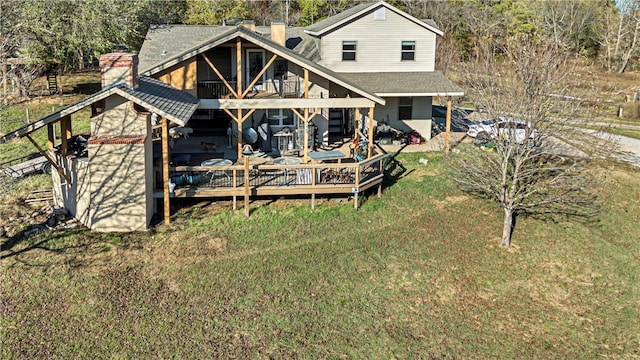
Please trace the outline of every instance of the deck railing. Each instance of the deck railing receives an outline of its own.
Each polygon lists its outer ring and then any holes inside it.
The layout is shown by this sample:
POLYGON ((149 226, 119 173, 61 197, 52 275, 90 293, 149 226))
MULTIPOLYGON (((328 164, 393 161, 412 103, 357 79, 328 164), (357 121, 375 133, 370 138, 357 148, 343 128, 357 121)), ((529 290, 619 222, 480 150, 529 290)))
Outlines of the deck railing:
MULTIPOLYGON (((361 162, 284 165, 250 165, 247 173, 243 164, 224 166, 170 166, 170 179, 175 185, 172 197, 214 197, 245 196, 247 189, 244 182, 248 181, 249 196, 290 195, 340 194, 358 194, 382 182, 384 161, 390 155, 381 154, 361 162)), ((163 197, 161 170, 156 168, 156 187, 155 196, 159 198, 163 197)))

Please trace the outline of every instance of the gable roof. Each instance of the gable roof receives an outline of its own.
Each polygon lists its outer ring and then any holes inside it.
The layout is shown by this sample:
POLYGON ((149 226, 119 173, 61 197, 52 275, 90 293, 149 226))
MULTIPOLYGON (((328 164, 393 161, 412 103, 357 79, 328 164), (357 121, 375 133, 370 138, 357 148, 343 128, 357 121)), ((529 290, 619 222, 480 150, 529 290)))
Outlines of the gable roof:
MULTIPOLYGON (((142 70, 142 74, 150 76, 204 52, 239 37, 275 54, 291 62, 309 70, 318 75, 370 100, 380 104, 384 104, 385 100, 344 79, 338 74, 293 51, 242 26, 234 27, 222 27, 225 31, 218 34, 198 44, 173 55, 154 65, 149 68, 142 70)), ((145 54, 141 54, 140 57, 146 56, 145 54)))
POLYGON ((436 25, 432 22, 426 22, 416 18, 392 6, 384 1, 376 1, 378 2, 365 3, 355 6, 342 12, 317 23, 308 26, 305 30, 308 34, 320 37, 336 29, 378 9, 378 8, 383 7, 426 29, 431 31, 441 36, 445 33, 433 25, 436 25))
POLYGON ((90 96, 60 109, 22 127, 0 138, 1 142, 5 142, 14 138, 26 135, 60 119, 115 94, 127 99, 180 125, 184 126, 198 107, 199 100, 191 95, 166 84, 159 80, 149 77, 139 76, 139 87, 134 89, 122 83, 115 83, 104 88, 90 96))

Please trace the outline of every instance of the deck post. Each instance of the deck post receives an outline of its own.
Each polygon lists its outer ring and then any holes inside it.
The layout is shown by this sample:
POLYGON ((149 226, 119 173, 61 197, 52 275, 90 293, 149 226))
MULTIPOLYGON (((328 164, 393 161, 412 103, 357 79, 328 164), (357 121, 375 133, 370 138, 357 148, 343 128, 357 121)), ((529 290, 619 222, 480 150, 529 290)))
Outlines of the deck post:
POLYGON ((233 172, 233 188, 234 192, 233 199, 233 210, 237 210, 237 196, 235 195, 235 191, 237 187, 237 171, 234 167, 233 172))
POLYGON ((70 114, 60 119, 60 132, 62 144, 61 145, 61 152, 64 157, 68 154, 68 140, 72 137, 71 121, 70 114))
POLYGON ((446 120, 446 126, 445 147, 445 153, 448 153, 450 149, 450 140, 451 118, 451 108, 452 104, 451 97, 447 98, 446 120))
MULTIPOLYGON (((359 123, 360 117, 360 110, 361 109, 357 108, 355 110, 355 119, 354 124, 355 128, 354 135, 354 140, 358 138, 358 134, 360 125, 359 123)), ((357 146, 357 143, 354 143, 354 147, 357 146)))
POLYGON ((249 189, 249 157, 244 157, 244 198, 245 196, 244 203, 244 212, 246 217, 250 217, 249 204, 249 194, 250 196, 249 189))
POLYGON ((162 169, 163 183, 164 215, 163 213, 165 225, 170 223, 170 214, 169 171, 169 145, 168 136, 169 138, 168 123, 166 117, 162 117, 162 169))
POLYGON ((47 148, 52 150, 55 144, 55 130, 52 123, 48 123, 50 124, 47 124, 47 131, 48 135, 47 148))
POLYGON ((311 194, 311 206, 312 210, 315 210, 315 194, 311 194))
POLYGON ((372 156, 373 142, 373 135, 374 107, 370 107, 369 110, 369 124, 368 130, 369 128, 368 135, 368 148, 367 146, 368 151, 367 158, 369 158, 372 156))

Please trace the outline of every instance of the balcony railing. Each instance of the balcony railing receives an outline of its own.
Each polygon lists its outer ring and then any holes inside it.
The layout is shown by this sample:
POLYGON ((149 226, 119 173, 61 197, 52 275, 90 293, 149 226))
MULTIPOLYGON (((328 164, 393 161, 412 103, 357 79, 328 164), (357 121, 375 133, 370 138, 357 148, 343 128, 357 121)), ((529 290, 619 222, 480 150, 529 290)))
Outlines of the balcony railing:
MULTIPOLYGON (((270 79, 260 84, 254 85, 249 96, 254 96, 258 93, 263 96, 276 96, 281 98, 292 97, 301 97, 301 79, 296 76, 285 79, 270 79)), ((199 98, 208 99, 215 99, 228 98, 232 96, 230 91, 223 81, 219 80, 204 80, 198 82, 198 94, 199 98)), ((237 81, 226 81, 234 90, 237 88, 237 81)))

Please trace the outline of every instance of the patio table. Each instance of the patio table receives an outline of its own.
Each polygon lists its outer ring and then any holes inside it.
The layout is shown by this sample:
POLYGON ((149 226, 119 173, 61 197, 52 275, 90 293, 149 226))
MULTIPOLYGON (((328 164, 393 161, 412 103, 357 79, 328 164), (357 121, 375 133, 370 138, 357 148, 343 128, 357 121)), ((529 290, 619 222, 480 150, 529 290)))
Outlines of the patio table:
MULTIPOLYGON (((232 160, 225 159, 221 159, 218 158, 205 160, 201 163, 201 166, 229 166, 233 164, 232 160)), ((227 179, 231 179, 229 175, 226 171, 220 170, 209 170, 206 174, 210 179, 210 184, 214 180, 216 175, 221 173, 227 177, 227 179)))
POLYGON ((341 163, 341 159, 345 158, 347 156, 339 150, 332 150, 328 151, 313 151, 308 153, 308 155, 312 160, 314 164, 317 161, 338 160, 338 163, 341 163))

